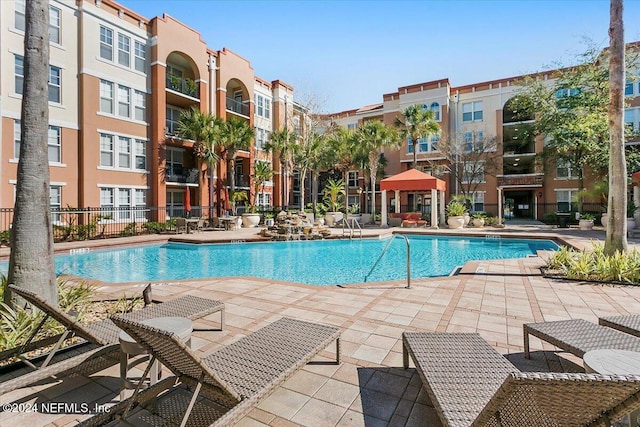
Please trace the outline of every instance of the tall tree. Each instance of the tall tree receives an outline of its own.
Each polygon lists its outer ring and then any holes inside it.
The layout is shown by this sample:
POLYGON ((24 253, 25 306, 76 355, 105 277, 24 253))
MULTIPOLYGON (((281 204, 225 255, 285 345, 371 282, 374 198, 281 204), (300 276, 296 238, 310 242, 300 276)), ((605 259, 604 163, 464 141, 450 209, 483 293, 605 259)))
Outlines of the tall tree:
MULTIPOLYGON (((13 222, 11 230, 11 240, 12 244, 9 263, 8 282, 35 292, 50 302, 57 304, 58 292, 55 274, 49 188, 50 184, 49 173, 47 139, 49 114, 48 108, 49 52, 49 2, 45 0, 31 0, 26 2, 25 15, 26 22, 24 41, 24 81, 22 95, 21 124, 21 139, 16 188, 16 197, 13 222)), ((5 291, 5 300, 10 301, 11 295, 5 291)))
POLYGON ((400 112, 401 116, 395 119, 395 126, 400 129, 400 134, 403 139, 410 139, 413 147, 413 158, 412 167, 417 168, 417 147, 420 139, 425 139, 432 135, 436 134, 440 132, 440 128, 438 124, 435 120, 435 114, 432 110, 425 108, 422 105, 416 104, 408 107, 400 112))
POLYGON ((178 129, 181 137, 194 140, 194 153, 199 161, 207 165, 209 186, 209 218, 214 216, 213 202, 215 169, 217 164, 220 159, 216 152, 216 146, 222 124, 222 120, 209 113, 203 112, 194 107, 193 108, 182 112, 178 124, 178 129))
POLYGON ((269 140, 265 145, 265 150, 277 155, 279 159, 281 174, 280 185, 281 183, 281 202, 283 207, 288 205, 288 197, 287 182, 289 173, 289 169, 293 158, 293 154, 296 149, 297 135, 286 128, 272 132, 269 140))
POLYGON ((359 148, 367 155, 370 184, 372 190, 371 195, 371 209, 370 211, 373 222, 375 219, 375 188, 381 150, 385 148, 397 147, 400 143, 400 139, 396 130, 387 126, 379 120, 366 122, 356 130, 356 138, 359 148))
POLYGON ((293 162, 296 166, 299 172, 300 192, 300 210, 303 211, 305 207, 305 183, 307 174, 315 169, 320 164, 323 153, 323 147, 324 139, 322 135, 315 132, 310 133, 305 133, 304 137, 300 139, 300 144, 297 150, 295 150, 293 157, 293 162))
POLYGON ((254 166, 254 170, 252 175, 253 181, 253 201, 251 204, 251 210, 254 214, 257 209, 258 199, 259 193, 264 191, 264 186, 266 181, 270 181, 274 174, 274 172, 269 162, 265 161, 257 161, 254 166))
POLYGON ((625 144, 623 114, 624 108, 625 62, 624 28, 623 19, 623 0, 611 0, 610 7, 610 25, 609 29, 610 47, 609 72, 610 76, 608 117, 610 154, 609 159, 609 187, 608 206, 609 212, 604 252, 611 255, 618 251, 627 251, 627 243, 626 234, 627 230, 626 219, 627 202, 626 193, 626 183, 627 175, 624 142, 625 144))
POLYGON ((348 211, 348 172, 354 164, 354 157, 357 153, 356 146, 355 131, 336 126, 331 128, 328 132, 327 137, 327 156, 326 161, 328 165, 339 172, 345 184, 346 191, 345 204, 345 210, 348 211))
POLYGON ((235 164, 237 156, 237 152, 241 150, 246 151, 250 149, 251 143, 254 133, 254 131, 247 121, 238 117, 232 116, 221 123, 218 134, 218 142, 223 148, 224 157, 227 162, 227 181, 230 188, 229 196, 232 201, 236 186, 235 177, 235 164))

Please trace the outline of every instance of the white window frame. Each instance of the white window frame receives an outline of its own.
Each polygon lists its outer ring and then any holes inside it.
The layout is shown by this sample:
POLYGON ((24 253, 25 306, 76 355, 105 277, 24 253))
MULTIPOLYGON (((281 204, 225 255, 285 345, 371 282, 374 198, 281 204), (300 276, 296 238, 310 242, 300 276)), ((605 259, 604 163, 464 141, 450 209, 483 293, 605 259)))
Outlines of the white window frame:
POLYGON ((348 171, 347 174, 347 180, 348 188, 356 188, 359 186, 358 183, 358 171, 348 171))
POLYGON ((165 130, 166 135, 173 135, 177 132, 178 128, 178 124, 180 115, 183 110, 179 108, 172 105, 166 104, 166 115, 165 122, 166 132, 165 130), (177 117, 173 116, 177 113, 177 117))
POLYGON ((115 136, 111 134, 105 133, 100 133, 99 139, 100 141, 100 157, 99 166, 107 168, 115 168, 115 136), (110 156, 110 165, 103 161, 107 159, 106 155, 110 156), (109 142, 109 146, 105 145, 108 140, 109 142))
POLYGON ((60 45, 61 44, 61 39, 62 31, 61 27, 62 23, 62 19, 61 10, 52 6, 49 6, 49 32, 50 42, 60 45))
POLYGON ((134 69, 141 72, 145 72, 146 66, 146 44, 138 40, 134 40, 134 69))
POLYGON ((565 160, 559 159, 556 162, 556 179, 567 180, 573 179, 577 179, 579 175, 574 175, 575 169, 571 163, 565 160), (563 169, 566 169, 567 171, 566 175, 562 175, 558 172, 563 169))
POLYGON ((20 154, 21 136, 21 124, 20 120, 14 120, 14 159, 18 159, 20 154))
POLYGON ((255 107, 256 111, 256 115, 261 116, 259 117, 264 117, 264 99, 262 95, 256 94, 255 99, 256 105, 255 107))
POLYGON ((474 102, 462 103, 462 122, 483 122, 483 101, 472 101, 474 102), (468 118, 465 118, 465 115, 469 115, 468 118))
POLYGON ((62 185, 49 185, 49 193, 50 209, 52 213, 51 217, 54 224, 58 224, 62 225, 61 220, 61 214, 59 213, 62 209, 62 185))
POLYGON ((60 104, 62 97, 61 88, 62 72, 61 68, 56 66, 50 65, 49 69, 48 98, 49 102, 60 104), (57 96, 54 95, 57 93, 57 96))
POLYGON ((434 112, 434 119, 437 123, 441 121, 441 106, 437 101, 436 103, 435 101, 430 104, 429 109, 434 112))
POLYGON ((135 170, 146 170, 146 161, 147 141, 143 139, 134 139, 133 146, 134 162, 132 166, 135 170))
POLYGON ((483 191, 477 191, 472 194, 472 211, 475 212, 484 212, 485 210, 485 192, 483 191), (480 208, 479 210, 477 205, 481 205, 481 210, 480 208))
POLYGON ((146 93, 142 91, 134 90, 134 97, 133 101, 134 107, 134 120, 146 122, 146 93))
POLYGON ((114 30, 106 26, 100 25, 99 36, 100 46, 99 50, 99 54, 100 58, 110 61, 114 61, 114 30), (103 53, 107 53, 105 52, 109 52, 109 57, 104 56, 103 53))
POLYGON ((573 208, 573 198, 575 194, 579 190, 575 189, 555 189, 556 199, 556 212, 571 212, 573 208), (567 203, 570 208, 567 210, 560 210, 559 203, 567 203), (561 195, 559 194, 568 195, 568 199, 565 201, 563 196, 563 201, 557 196, 561 195))
POLYGON ((624 122, 626 126, 631 126, 633 132, 640 132, 640 107, 636 107, 630 108, 625 109, 624 116, 624 122))
POLYGON ((61 128, 57 126, 53 126, 49 125, 47 134, 48 150, 48 159, 49 163, 62 163, 62 151, 61 146, 62 132, 61 128))
POLYGON ((115 95, 114 84, 115 83, 100 79, 100 99, 99 112, 112 115, 114 114, 114 103, 115 95), (106 110, 102 107, 107 105, 107 102, 109 104, 109 108, 110 109, 106 110))
POLYGON ((257 205, 260 206, 266 207, 271 206, 271 193, 265 192, 259 192, 258 195, 257 205))
POLYGON ((14 54, 14 90, 16 94, 22 95, 24 86, 24 57, 20 55, 14 54))
POLYGON ((473 161, 471 162, 462 162, 462 172, 463 174, 461 182, 466 184, 471 183, 485 183, 484 161, 473 161), (482 170, 478 171, 468 170, 473 168, 467 166, 474 166, 479 164, 481 169, 482 170), (469 181, 465 178, 469 176, 472 175, 472 181, 469 181), (472 174, 467 172, 474 172, 472 174))
POLYGON ((125 118, 131 118, 131 88, 121 85, 117 85, 117 116, 125 118), (123 114, 122 109, 126 108, 126 114, 123 114))
POLYGON ((265 97, 264 104, 264 118, 269 119, 270 117, 271 104, 271 100, 265 97))
POLYGON ((129 68, 131 67, 131 38, 124 34, 118 32, 118 50, 117 48, 118 56, 117 63, 122 66, 129 68))
POLYGON ((132 169, 132 142, 130 137, 118 136, 117 155, 117 169, 123 169, 128 170, 132 169))
POLYGON ((14 29, 24 32, 26 28, 26 11, 25 13, 26 5, 26 0, 15 0, 14 5, 14 29))

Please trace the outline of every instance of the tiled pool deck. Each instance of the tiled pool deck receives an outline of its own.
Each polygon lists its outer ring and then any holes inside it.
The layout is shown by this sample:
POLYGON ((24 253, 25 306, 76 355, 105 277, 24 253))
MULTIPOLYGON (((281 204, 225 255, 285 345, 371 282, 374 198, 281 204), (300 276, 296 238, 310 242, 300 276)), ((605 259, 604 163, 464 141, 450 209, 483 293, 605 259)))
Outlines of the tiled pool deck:
MULTIPOLYGON (((200 354, 206 354, 283 316, 330 324, 342 328, 342 364, 309 364, 276 390, 237 425, 248 426, 440 426, 438 418, 422 387, 415 369, 402 370, 402 331, 477 332, 519 368, 526 371, 582 371, 582 361, 568 354, 554 352, 554 347, 532 338, 532 360, 524 360, 522 324, 528 322, 578 318, 594 321, 600 316, 640 313, 640 287, 589 284, 545 279, 539 273, 540 257, 514 260, 469 262, 459 276, 412 280, 412 289, 405 289, 402 282, 385 283, 365 288, 318 287, 249 278, 214 279, 161 284, 154 287, 154 297, 165 299, 184 294, 191 294, 223 301, 226 307, 226 327, 224 331, 207 330, 194 332, 192 345, 200 354)), ((49 381, 0 396, 1 403, 12 402, 29 403, 56 402, 101 403, 118 401, 119 368, 115 366, 91 376, 49 381)), ((87 415, 0 412, 0 426, 73 426, 87 415)), ((509 227, 498 232, 516 235, 557 236, 578 247, 587 246, 591 240, 604 240, 604 231, 551 230, 532 227, 509 227)), ((200 233, 190 236, 200 239, 238 240, 248 238, 255 230, 235 232, 200 233)), ((195 328, 216 329, 219 317, 215 314, 195 323, 195 328)), ((100 289, 119 296, 125 290, 140 290, 142 286, 112 285, 100 289)), ((334 348, 330 347, 320 358, 332 358, 334 348)), ((366 229, 366 234, 379 234, 382 230, 366 229)), ((493 233, 493 229, 481 230, 481 235, 493 233)))

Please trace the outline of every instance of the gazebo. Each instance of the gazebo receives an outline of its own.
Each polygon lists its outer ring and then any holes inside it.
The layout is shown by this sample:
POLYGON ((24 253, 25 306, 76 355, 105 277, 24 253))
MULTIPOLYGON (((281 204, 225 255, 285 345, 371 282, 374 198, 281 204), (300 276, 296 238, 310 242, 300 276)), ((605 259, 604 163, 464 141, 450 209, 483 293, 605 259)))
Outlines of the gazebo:
POLYGON ((409 169, 409 170, 381 180, 380 185, 382 202, 381 217, 381 223, 384 227, 387 223, 387 191, 395 190, 395 212, 399 214, 400 205, 399 200, 401 191, 422 192, 426 193, 431 191, 431 228, 438 228, 438 207, 439 205, 440 221, 443 224, 445 220, 445 200, 446 182, 436 178, 428 174, 415 169, 409 169), (438 191, 439 192, 439 204, 438 201, 438 191))

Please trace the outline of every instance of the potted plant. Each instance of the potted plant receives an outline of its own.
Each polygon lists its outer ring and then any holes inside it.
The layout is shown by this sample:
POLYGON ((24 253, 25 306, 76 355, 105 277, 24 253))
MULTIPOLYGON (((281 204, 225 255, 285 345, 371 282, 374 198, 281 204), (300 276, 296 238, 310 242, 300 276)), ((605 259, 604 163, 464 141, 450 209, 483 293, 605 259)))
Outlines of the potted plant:
POLYGON ((481 213, 477 213, 472 216, 472 223, 474 227, 479 228, 484 226, 485 224, 485 215, 481 213))
POLYGON ((323 199, 327 209, 325 216, 327 226, 332 226, 343 219, 343 213, 339 211, 344 207, 343 201, 345 194, 345 185, 344 180, 341 179, 337 181, 329 179, 323 191, 323 199))
POLYGON ((264 220, 265 226, 270 227, 274 226, 275 221, 274 219, 274 215, 272 212, 268 212, 264 214, 264 220))
POLYGON ((260 161, 255 163, 255 164, 252 176, 253 180, 253 200, 250 205, 249 212, 242 214, 242 220, 244 227, 257 227, 260 221, 260 215, 257 211, 258 196, 260 192, 264 192, 264 186, 265 182, 270 181, 274 174, 274 172, 271 168, 270 163, 260 161))
POLYGON ((455 229, 464 228, 464 215, 466 211, 465 206, 461 203, 455 200, 450 202, 447 206, 446 211, 448 217, 447 222, 449 228, 455 229))
POLYGON ((360 208, 359 204, 356 203, 349 206, 349 210, 348 212, 347 219, 354 219, 359 222, 361 219, 360 208))
POLYGON ((593 214, 587 213, 582 213, 580 214, 579 223, 579 229, 582 230, 590 230, 593 228, 594 224, 594 220, 595 218, 593 214))

